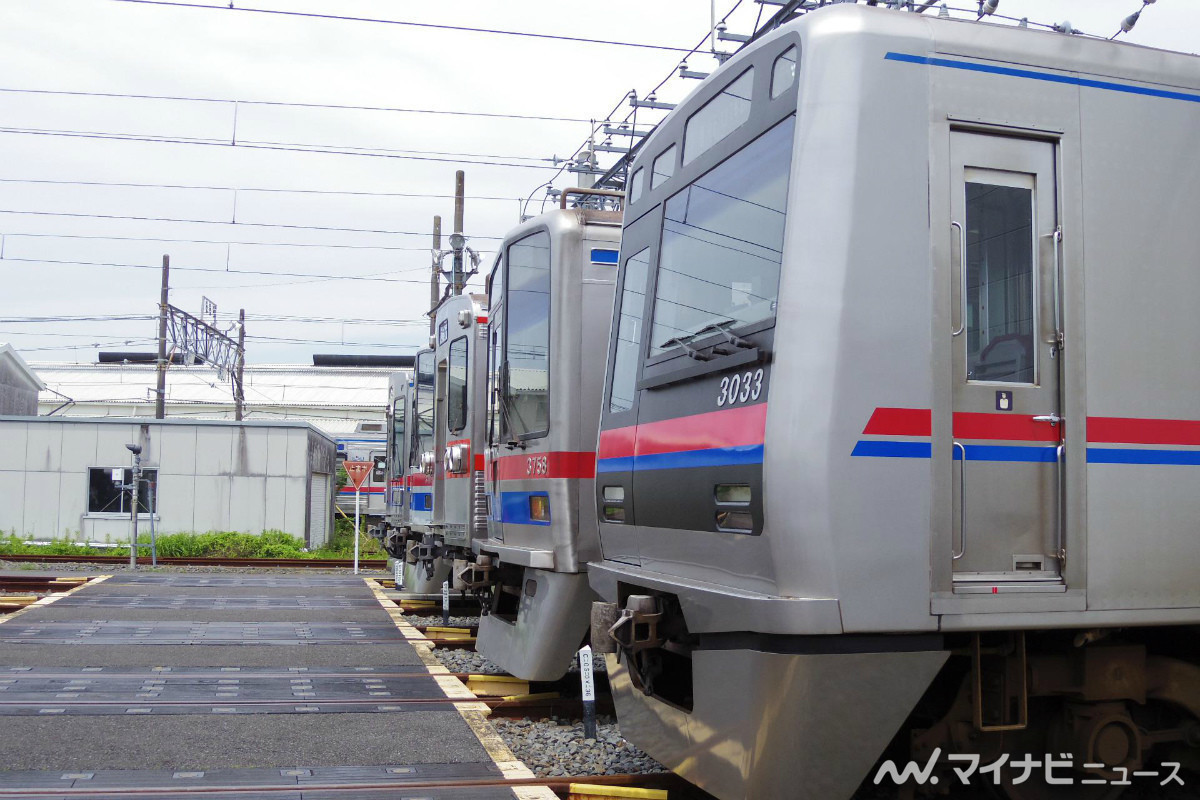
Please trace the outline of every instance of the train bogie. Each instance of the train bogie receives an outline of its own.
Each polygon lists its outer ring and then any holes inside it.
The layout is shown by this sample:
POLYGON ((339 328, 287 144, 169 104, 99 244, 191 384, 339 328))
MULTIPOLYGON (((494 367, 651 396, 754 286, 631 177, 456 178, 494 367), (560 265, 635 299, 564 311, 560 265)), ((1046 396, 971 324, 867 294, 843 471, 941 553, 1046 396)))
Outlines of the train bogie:
POLYGON ((1149 761, 1153 742, 1179 742, 1177 725, 1196 725, 1200 676, 1191 642, 1200 619, 1196 406, 1200 377, 1191 354, 1200 337, 1190 300, 1200 293, 1194 262, 1200 231, 1181 215, 1200 204, 1200 172, 1187 145, 1200 123, 1200 59, 1063 35, 837 4, 760 37, 716 72, 659 127, 633 165, 598 447, 595 496, 603 558, 588 567, 592 587, 623 616, 603 632, 621 651, 610 663, 624 733, 718 797, 848 797, 908 718, 914 754, 1073 747, 1077 782, 1088 758, 1128 770, 1149 761), (1124 687, 1099 677, 1115 671, 1134 678, 1124 687), (779 752, 780 736, 801 746, 779 752))

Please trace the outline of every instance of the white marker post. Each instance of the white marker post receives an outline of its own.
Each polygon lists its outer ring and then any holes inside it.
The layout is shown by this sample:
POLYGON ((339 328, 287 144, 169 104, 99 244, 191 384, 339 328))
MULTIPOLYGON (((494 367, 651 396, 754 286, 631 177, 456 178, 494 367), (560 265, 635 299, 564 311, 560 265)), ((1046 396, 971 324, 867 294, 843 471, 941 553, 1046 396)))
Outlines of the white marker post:
POLYGON ((398 591, 404 589, 403 580, 403 559, 393 559, 394 567, 394 588, 398 591))
POLYGON ((355 490, 354 554, 354 565, 353 570, 355 575, 359 574, 359 547, 360 525, 360 497, 361 489, 374 467, 374 461, 344 461, 343 465, 350 480, 355 490))
POLYGON ((585 738, 597 739, 597 727, 595 701, 595 689, 593 669, 593 654, 590 646, 585 645, 578 652, 584 713, 584 730, 585 738))
POLYGON ((449 626, 450 622, 450 584, 448 579, 442 583, 442 600, 443 622, 443 626, 449 626))

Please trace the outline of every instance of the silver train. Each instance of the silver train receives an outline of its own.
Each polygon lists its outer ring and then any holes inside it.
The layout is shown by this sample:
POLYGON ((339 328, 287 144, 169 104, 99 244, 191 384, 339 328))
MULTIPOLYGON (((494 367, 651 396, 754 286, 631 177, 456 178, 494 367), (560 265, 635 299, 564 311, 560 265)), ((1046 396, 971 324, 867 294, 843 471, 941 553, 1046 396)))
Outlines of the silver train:
POLYGON ((489 279, 490 330, 488 392, 490 417, 487 450, 487 536, 473 541, 478 558, 470 583, 488 599, 478 632, 477 651, 519 678, 549 681, 563 676, 587 636, 593 595, 587 581, 585 564, 600 556, 594 506, 594 443, 599 417, 607 335, 611 320, 621 224, 620 193, 570 189, 561 196, 562 208, 531 219, 507 234, 489 279), (568 198, 573 196, 580 207, 566 209, 568 198))
POLYGON ((404 588, 416 593, 435 593, 447 579, 455 580, 455 588, 466 588, 451 571, 457 561, 460 570, 466 567, 472 539, 483 533, 486 513, 483 481, 487 327, 486 297, 466 294, 445 297, 434 312, 433 348, 418 352, 411 382, 402 374, 393 376, 390 388, 390 435, 391 468, 385 548, 394 558, 404 558, 404 588))
POLYGON ((849 5, 834 5, 763 35, 709 77, 647 140, 631 170, 598 445, 595 496, 603 558, 588 564, 588 581, 604 601, 593 610, 593 643, 617 650, 607 658, 623 734, 663 763, 719 798, 847 798, 887 760, 933 766, 925 791, 960 786, 950 755, 994 761, 1034 754, 1039 766, 1024 784, 1020 768, 1000 771, 1012 797, 1110 797, 1120 778, 1165 760, 1196 766, 1200 741, 1200 478, 1199 253, 1200 163, 1193 152, 1200 125, 1200 58, 1124 44, 849 5), (1046 755, 1068 757, 1067 788, 1046 784, 1046 755))

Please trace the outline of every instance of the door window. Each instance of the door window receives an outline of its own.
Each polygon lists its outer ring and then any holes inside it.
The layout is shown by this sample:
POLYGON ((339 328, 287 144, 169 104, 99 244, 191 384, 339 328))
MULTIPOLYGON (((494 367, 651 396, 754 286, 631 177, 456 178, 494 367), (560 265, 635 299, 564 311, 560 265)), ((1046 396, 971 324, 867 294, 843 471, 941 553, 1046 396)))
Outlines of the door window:
POLYGON ((626 262, 621 294, 618 327, 610 394, 610 412, 620 412, 632 409, 635 381, 641 348, 645 293, 649 266, 649 249, 645 248, 632 256, 626 262))
POLYGON ((1023 183, 1027 176, 1016 176, 1001 183, 969 171, 966 186, 967 267, 967 379, 974 381, 1005 382, 1033 384, 1036 379, 1036 360, 1034 298, 1034 209, 1032 185, 1003 185, 1023 183))
POLYGON ((448 387, 448 415, 447 428, 452 432, 459 432, 465 429, 468 409, 467 372, 467 337, 460 337, 450 344, 449 352, 448 387))
POLYGON ((503 376, 506 419, 510 432, 519 439, 546 435, 549 424, 549 385, 550 267, 550 235, 544 231, 524 238, 508 248, 508 268, 506 372, 503 376))

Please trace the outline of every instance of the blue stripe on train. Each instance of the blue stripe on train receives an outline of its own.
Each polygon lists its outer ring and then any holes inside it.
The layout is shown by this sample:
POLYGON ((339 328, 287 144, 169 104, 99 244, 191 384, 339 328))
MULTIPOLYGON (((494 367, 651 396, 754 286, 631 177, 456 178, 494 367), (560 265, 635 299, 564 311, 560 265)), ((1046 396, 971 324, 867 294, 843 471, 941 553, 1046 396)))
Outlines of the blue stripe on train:
POLYGON ((890 52, 885 55, 886 60, 980 72, 1118 92, 1139 95, 1190 102, 1200 102, 1200 95, 1085 78, 1070 75, 998 66, 950 59, 929 57, 902 53, 890 52))
POLYGON ((1148 465, 1200 465, 1200 451, 1192 450, 1174 450, 1107 448, 1087 447, 1087 461, 1091 464, 1125 464, 1148 465))
POLYGON ((638 455, 631 457, 622 457, 601 459, 597 460, 597 472, 604 473, 631 471, 640 471, 763 464, 764 446, 760 444, 722 448, 717 448, 638 455))
MULTIPOLYGON (((1057 447, 1022 446, 965 445, 967 461, 1048 463, 1057 462, 1057 447)), ((855 446, 851 455, 858 457, 877 457, 931 459, 932 449, 928 442, 861 440, 855 446)), ((961 454, 955 449, 954 460, 961 460, 961 454)))
MULTIPOLYGON (((534 525, 550 525, 550 520, 532 520, 530 510, 530 499, 535 496, 546 497, 548 502, 548 492, 537 492, 507 491, 501 493, 501 518, 504 523, 534 525)), ((547 512, 549 515, 549 508, 547 504, 547 512)))

